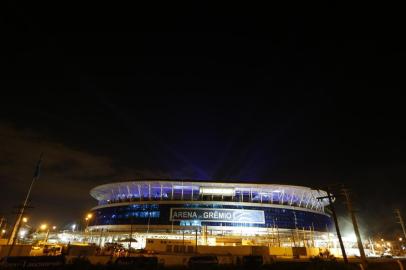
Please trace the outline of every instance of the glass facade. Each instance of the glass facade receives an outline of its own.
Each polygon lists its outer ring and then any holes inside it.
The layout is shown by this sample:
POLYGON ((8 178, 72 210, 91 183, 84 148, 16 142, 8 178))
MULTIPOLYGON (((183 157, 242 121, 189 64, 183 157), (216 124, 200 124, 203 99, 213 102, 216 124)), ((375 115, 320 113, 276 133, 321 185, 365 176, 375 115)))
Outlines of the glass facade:
POLYGON ((98 202, 99 205, 114 205, 118 203, 135 203, 167 201, 202 201, 240 203, 246 202, 253 203, 265 203, 275 205, 284 205, 291 206, 324 212, 324 208, 328 203, 327 199, 321 200, 316 199, 319 197, 324 197, 328 194, 325 191, 312 189, 307 187, 287 185, 273 184, 240 183, 222 182, 170 180, 139 180, 113 183, 98 186, 92 189, 90 193, 98 202))
POLYGON ((332 226, 332 222, 330 217, 324 214, 301 210, 284 208, 253 206, 247 206, 236 203, 230 205, 211 203, 204 204, 200 203, 190 203, 186 202, 181 204, 153 204, 132 204, 121 206, 112 206, 97 209, 93 211, 94 217, 89 225, 126 225, 130 224, 139 225, 166 225, 189 226, 214 226, 249 227, 260 227, 269 228, 276 227, 282 229, 301 229, 310 230, 310 228, 316 231, 324 231, 331 230, 332 226), (179 208, 234 209, 257 210, 264 211, 265 223, 261 224, 222 222, 210 222, 198 220, 189 220, 171 221, 170 214, 172 208, 179 208))

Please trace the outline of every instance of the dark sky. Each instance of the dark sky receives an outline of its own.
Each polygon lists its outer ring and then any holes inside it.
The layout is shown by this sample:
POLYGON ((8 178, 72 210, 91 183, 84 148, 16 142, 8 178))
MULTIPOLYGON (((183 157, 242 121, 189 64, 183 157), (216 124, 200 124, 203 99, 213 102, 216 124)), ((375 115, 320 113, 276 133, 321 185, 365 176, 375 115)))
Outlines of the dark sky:
MULTIPOLYGON (((359 217, 365 234, 398 231, 392 208, 400 207, 405 215, 406 205, 404 197, 406 173, 405 143, 404 82, 406 50, 401 27, 404 22, 397 16, 378 16, 356 13, 341 15, 330 10, 313 16, 307 13, 281 14, 279 10, 255 6, 244 7, 176 6, 171 3, 157 7, 129 8, 122 6, 47 6, 36 3, 26 5, 10 2, 3 22, 2 79, 0 102, 0 214, 12 217, 13 207, 23 198, 40 152, 44 151, 44 160, 40 179, 34 188, 30 213, 34 222, 56 223, 60 226, 81 219, 86 211, 96 203, 89 195, 90 188, 101 183, 138 178, 178 178, 235 180, 304 185, 321 188, 330 183, 342 183, 352 190, 359 217)), ((344 227, 346 214, 339 197, 338 204, 344 227)))

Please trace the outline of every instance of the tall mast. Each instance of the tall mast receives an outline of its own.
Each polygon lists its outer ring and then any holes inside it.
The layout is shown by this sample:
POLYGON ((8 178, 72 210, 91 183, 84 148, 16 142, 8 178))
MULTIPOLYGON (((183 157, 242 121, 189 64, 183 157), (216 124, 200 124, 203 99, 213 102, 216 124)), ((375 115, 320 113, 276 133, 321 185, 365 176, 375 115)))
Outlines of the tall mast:
POLYGON ((23 205, 19 208, 17 218, 10 236, 8 243, 10 246, 8 253, 8 256, 10 256, 13 248, 16 242, 18 236, 18 232, 21 226, 21 221, 22 223, 23 216, 28 205, 29 200, 31 192, 35 182, 39 177, 40 173, 40 167, 42 160, 43 153, 41 153, 35 169, 35 171, 30 185, 25 198, 23 205))

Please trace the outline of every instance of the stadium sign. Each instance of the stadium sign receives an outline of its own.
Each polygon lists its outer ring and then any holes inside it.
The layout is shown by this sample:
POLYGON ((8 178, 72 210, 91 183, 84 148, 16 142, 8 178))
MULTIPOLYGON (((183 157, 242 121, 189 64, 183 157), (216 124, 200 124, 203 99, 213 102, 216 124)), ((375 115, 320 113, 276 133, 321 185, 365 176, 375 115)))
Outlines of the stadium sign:
POLYGON ((198 220, 206 222, 220 222, 243 223, 264 224, 265 222, 264 211, 260 210, 252 210, 230 209, 203 208, 202 208, 170 208, 170 220, 173 221, 198 220))

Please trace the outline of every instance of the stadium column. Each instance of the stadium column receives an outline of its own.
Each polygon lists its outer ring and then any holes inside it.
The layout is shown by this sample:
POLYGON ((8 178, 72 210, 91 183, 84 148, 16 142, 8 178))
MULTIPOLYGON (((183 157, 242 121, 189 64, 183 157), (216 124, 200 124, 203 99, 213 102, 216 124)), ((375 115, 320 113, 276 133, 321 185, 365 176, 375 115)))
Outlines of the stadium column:
POLYGON ((150 201, 151 199, 151 185, 149 182, 148 187, 148 197, 150 201))
POLYGON ((174 194, 174 187, 172 182, 171 187, 171 200, 173 200, 174 194))
POLYGON ((103 228, 100 229, 99 244, 99 248, 101 248, 102 240, 103 232, 103 228))
POLYGON ((279 227, 276 225, 277 238, 278 242, 278 247, 281 247, 281 244, 279 231, 279 227))
POLYGON ((197 253, 198 239, 198 231, 196 227, 195 232, 195 253, 197 253))
POLYGON ((183 201, 184 191, 183 181, 182 182, 181 196, 181 200, 183 201))

